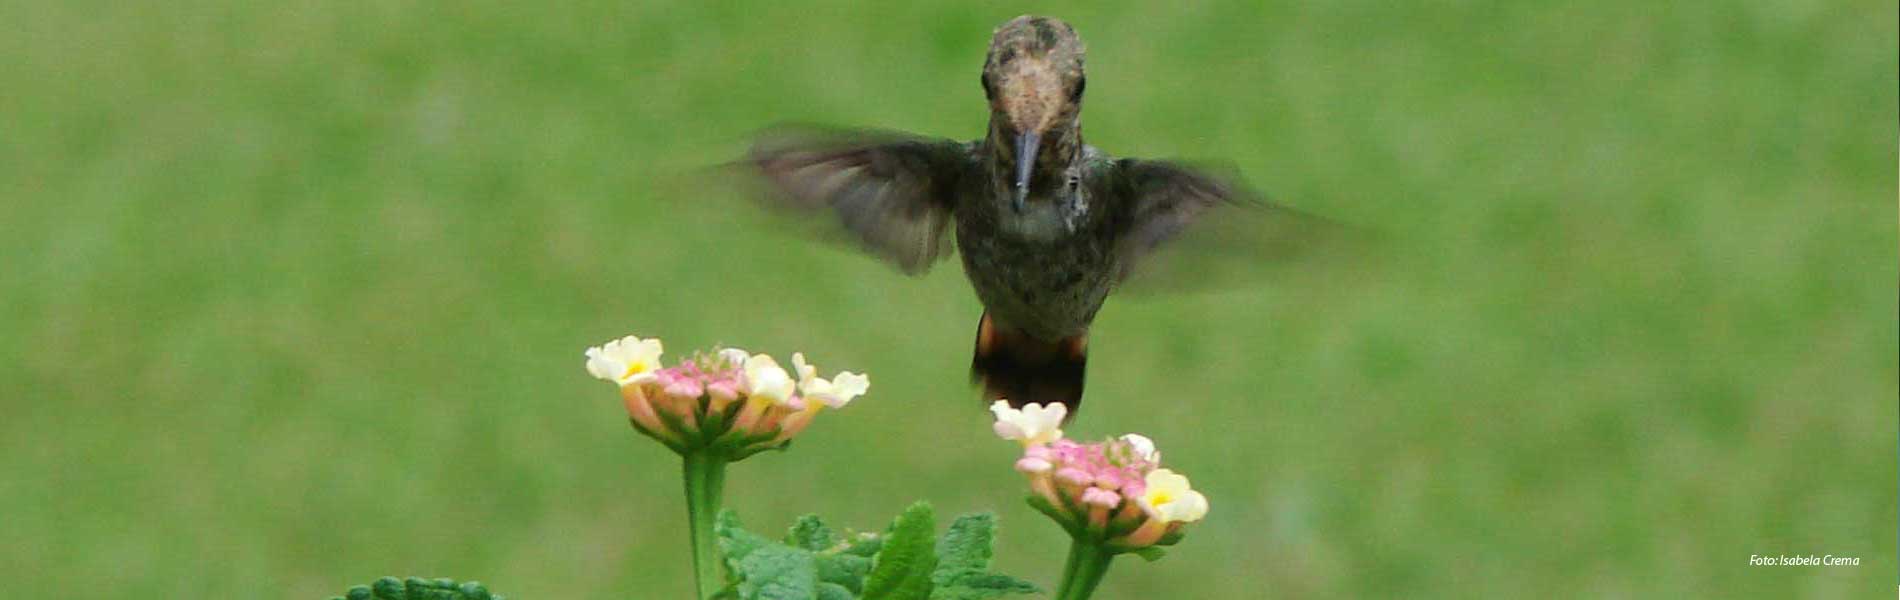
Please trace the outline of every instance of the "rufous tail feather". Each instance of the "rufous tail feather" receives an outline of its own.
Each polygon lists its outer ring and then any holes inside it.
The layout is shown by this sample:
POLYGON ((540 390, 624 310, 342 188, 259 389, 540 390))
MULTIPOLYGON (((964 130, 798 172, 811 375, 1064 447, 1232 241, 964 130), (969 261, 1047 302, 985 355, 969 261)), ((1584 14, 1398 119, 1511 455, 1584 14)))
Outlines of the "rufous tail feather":
POLYGON ((1083 392, 1087 353, 1086 332, 1051 342, 1035 339, 994 320, 986 312, 979 321, 971 370, 972 380, 982 385, 985 402, 1002 399, 1017 407, 1032 403, 1046 405, 1059 403, 1067 406, 1070 419, 1078 412, 1083 392))

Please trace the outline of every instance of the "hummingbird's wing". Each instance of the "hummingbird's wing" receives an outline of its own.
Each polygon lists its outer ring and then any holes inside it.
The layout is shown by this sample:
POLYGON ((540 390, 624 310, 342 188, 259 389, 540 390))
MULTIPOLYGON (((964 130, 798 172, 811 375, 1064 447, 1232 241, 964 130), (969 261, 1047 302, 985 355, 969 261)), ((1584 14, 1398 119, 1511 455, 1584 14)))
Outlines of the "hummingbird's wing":
POLYGON ((1240 183, 1238 176, 1216 174, 1168 161, 1119 158, 1107 167, 1103 184, 1113 201, 1120 269, 1118 287, 1133 287, 1137 290, 1209 288, 1213 283, 1245 281, 1268 265, 1340 250, 1347 239, 1358 237, 1352 227, 1270 202, 1240 183))
POLYGON ((890 261, 907 274, 919 274, 950 253, 954 245, 948 242, 945 232, 952 220, 957 182, 973 164, 974 143, 874 131, 835 131, 783 128, 760 135, 746 159, 770 184, 776 204, 803 212, 828 215, 845 228, 864 249, 890 261))

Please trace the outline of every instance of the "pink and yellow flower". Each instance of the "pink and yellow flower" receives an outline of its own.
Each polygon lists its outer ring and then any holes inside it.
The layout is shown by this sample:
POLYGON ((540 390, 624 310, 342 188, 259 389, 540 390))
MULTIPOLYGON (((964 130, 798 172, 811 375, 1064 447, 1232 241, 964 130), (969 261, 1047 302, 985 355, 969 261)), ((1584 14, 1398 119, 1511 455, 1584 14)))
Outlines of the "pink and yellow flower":
POLYGON ((1061 406, 1043 407, 1032 403, 1016 411, 1000 400, 994 407, 998 437, 1024 443, 1024 451, 1014 467, 1028 478, 1032 492, 1031 503, 1079 538, 1093 539, 1116 552, 1130 552, 1178 541, 1186 524, 1203 519, 1209 507, 1205 496, 1191 488, 1187 477, 1159 466, 1161 456, 1150 439, 1135 434, 1093 443, 1082 443, 1060 437, 1061 406))
POLYGON ((662 342, 630 336, 587 350, 587 370, 598 378, 618 384, 633 428, 683 454, 708 449, 724 453, 732 461, 764 450, 780 448, 803 430, 822 409, 842 407, 868 390, 870 380, 862 374, 843 372, 828 380, 817 377, 816 368, 805 363, 801 353, 793 359, 800 373, 797 381, 771 357, 728 347, 698 354, 673 367, 661 367, 662 342))

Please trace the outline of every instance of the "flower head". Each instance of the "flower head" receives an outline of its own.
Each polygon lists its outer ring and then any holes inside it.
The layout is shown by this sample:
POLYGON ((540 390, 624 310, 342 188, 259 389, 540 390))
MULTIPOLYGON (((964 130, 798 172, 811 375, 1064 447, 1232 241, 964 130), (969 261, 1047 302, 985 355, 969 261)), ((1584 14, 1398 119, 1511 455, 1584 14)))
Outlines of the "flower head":
POLYGON ((1061 425, 1067 414, 1067 407, 1062 404, 1053 404, 1046 406, 1034 403, 1025 405, 1020 409, 1014 408, 1005 400, 996 400, 990 408, 996 419, 994 426, 995 433, 1004 439, 1020 441, 1024 446, 1047 444, 1062 437, 1061 425))
MULTIPOLYGON (((732 461, 766 449, 782 448, 788 440, 808 426, 820 407, 841 407, 866 391, 869 379, 863 375, 845 372, 828 381, 807 374, 797 381, 770 356, 729 348, 700 353, 674 367, 661 367, 661 341, 630 336, 588 350, 586 368, 594 376, 618 384, 634 429, 683 454, 708 450, 723 453, 732 461)), ((801 355, 794 360, 801 372, 806 369, 801 355)))
MULTIPOLYGON (((1028 477, 1032 491, 1031 503, 1079 538, 1091 540, 1115 552, 1131 552, 1152 546, 1172 544, 1180 538, 1182 527, 1205 516, 1209 506, 1204 496, 1191 488, 1185 476, 1159 466, 1160 455, 1151 439, 1134 434, 1099 442, 1083 443, 1057 437, 1049 441, 1026 444, 1023 455, 1015 462, 1015 469, 1028 477)), ((1003 432, 1007 405, 998 406, 998 433, 1007 439, 1029 439, 1035 435, 1014 436, 1003 432)))

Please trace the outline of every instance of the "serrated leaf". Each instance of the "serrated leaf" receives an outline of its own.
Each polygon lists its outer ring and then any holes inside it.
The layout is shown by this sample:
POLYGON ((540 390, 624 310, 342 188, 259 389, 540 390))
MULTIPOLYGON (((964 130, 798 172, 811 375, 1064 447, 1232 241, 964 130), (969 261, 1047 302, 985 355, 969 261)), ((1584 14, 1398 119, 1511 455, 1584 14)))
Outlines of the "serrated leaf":
POLYGON ((866 557, 839 553, 821 553, 816 556, 817 570, 819 581, 839 585, 846 588, 855 594, 862 590, 864 579, 871 569, 871 559, 866 557))
POLYGON ((1041 590, 1034 583, 1015 577, 987 571, 962 571, 951 574, 946 579, 946 585, 1002 590, 1017 593, 1033 593, 1041 590))
POLYGON ((824 551, 838 544, 838 539, 835 533, 815 514, 810 514, 800 517, 787 533, 785 539, 785 544, 815 552, 824 551))
POLYGON ((817 587, 816 600, 853 600, 856 598, 851 591, 842 586, 832 583, 820 582, 817 587))
POLYGON ((981 600, 995 598, 1010 594, 1026 594, 1039 593, 1041 589, 1031 582, 1005 575, 975 570, 965 570, 945 574, 931 594, 930 600, 981 600))
POLYGON ((416 577, 401 579, 392 577, 382 577, 372 584, 355 586, 349 589, 343 599, 350 600, 505 600, 503 596, 492 595, 482 584, 475 582, 462 583, 448 578, 427 579, 416 577))
POLYGON ((1000 597, 1011 592, 959 586, 936 587, 931 594, 930 600, 989 600, 1000 597))
POLYGON ((1157 561, 1164 557, 1167 553, 1165 549, 1155 546, 1148 546, 1129 552, 1144 559, 1149 562, 1157 561))
POLYGON ((456 589, 466 598, 470 600, 490 600, 494 597, 485 586, 479 582, 467 582, 462 584, 456 589))
POLYGON ((942 585, 947 575, 965 571, 982 571, 988 568, 993 557, 994 515, 985 513, 963 515, 956 518, 934 548, 939 561, 932 579, 937 585, 942 585))
POLYGON ((430 582, 419 577, 409 577, 404 580, 406 595, 407 600, 425 600, 430 586, 430 582))
POLYGON ((729 567, 735 570, 735 575, 742 559, 758 548, 775 543, 768 539, 743 529, 739 522, 735 512, 730 509, 720 511, 716 518, 714 528, 718 546, 729 567))
POLYGON ((769 543, 756 548, 739 561, 739 571, 743 575, 738 587, 740 597, 744 600, 811 600, 817 593, 817 581, 812 554, 808 551, 779 544, 769 543))
POLYGON ((865 581, 863 596, 865 600, 927 600, 931 589, 931 576, 936 564, 934 552, 934 513, 927 503, 919 502, 908 508, 893 524, 873 562, 872 569, 865 581))

